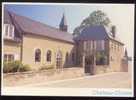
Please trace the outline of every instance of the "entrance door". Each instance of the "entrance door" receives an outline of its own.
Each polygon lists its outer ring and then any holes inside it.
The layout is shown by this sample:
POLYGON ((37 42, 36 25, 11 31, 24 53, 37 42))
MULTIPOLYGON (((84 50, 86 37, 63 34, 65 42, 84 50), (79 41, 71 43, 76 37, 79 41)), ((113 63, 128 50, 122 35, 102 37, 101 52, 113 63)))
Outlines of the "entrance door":
POLYGON ((91 56, 86 56, 85 59, 85 73, 90 74, 92 75, 93 73, 93 57, 91 56))
POLYGON ((62 55, 61 51, 58 51, 56 57, 56 68, 58 69, 62 68, 62 55))

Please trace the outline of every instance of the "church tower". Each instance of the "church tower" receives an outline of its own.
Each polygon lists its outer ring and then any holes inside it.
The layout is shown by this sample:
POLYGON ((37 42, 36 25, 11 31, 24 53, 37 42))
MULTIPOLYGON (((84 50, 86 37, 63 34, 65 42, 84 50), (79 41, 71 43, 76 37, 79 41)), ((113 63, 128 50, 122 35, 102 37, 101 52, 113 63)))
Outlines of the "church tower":
POLYGON ((63 15, 63 16, 59 25, 59 29, 63 31, 67 32, 67 28, 68 28, 65 16, 64 12, 63 15))

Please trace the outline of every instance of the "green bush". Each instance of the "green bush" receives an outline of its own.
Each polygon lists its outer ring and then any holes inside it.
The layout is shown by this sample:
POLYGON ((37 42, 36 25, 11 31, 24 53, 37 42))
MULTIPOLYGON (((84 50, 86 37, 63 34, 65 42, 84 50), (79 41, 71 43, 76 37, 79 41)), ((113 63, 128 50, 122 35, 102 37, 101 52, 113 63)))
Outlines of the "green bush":
POLYGON ((96 65, 106 65, 107 63, 107 59, 108 61, 107 56, 104 52, 100 51, 102 52, 97 52, 96 55, 96 65))
POLYGON ((52 65, 44 65, 42 66, 41 66, 39 70, 45 70, 54 69, 54 66, 52 65))
POLYGON ((15 72, 19 71, 19 68, 24 66, 23 65, 20 61, 14 61, 12 65, 13 69, 13 72, 15 72))
POLYGON ((4 74, 5 73, 16 72, 20 72, 27 71, 31 70, 29 66, 28 65, 24 65, 19 61, 14 61, 10 62, 4 62, 3 66, 4 64, 3 69, 4 74))
POLYGON ((24 65, 21 67, 19 69, 20 72, 30 71, 31 70, 30 66, 26 64, 27 65, 24 65))
POLYGON ((4 62, 3 66, 4 64, 3 68, 3 72, 6 73, 12 72, 13 68, 14 67, 9 67, 12 66, 11 63, 8 63, 4 62))

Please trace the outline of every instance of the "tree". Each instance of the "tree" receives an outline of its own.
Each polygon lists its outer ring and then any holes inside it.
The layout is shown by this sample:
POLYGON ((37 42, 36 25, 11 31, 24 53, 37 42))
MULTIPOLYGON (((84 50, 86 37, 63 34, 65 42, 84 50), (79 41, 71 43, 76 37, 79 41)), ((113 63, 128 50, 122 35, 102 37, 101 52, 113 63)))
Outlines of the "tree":
POLYGON ((96 52, 96 65, 106 65, 107 63, 107 56, 105 52, 103 51, 100 51, 96 52))
POLYGON ((75 28, 73 35, 75 36, 79 35, 84 28, 88 26, 99 25, 103 25, 108 26, 110 24, 110 20, 105 13, 100 10, 99 10, 92 12, 89 16, 82 21, 81 25, 75 28))

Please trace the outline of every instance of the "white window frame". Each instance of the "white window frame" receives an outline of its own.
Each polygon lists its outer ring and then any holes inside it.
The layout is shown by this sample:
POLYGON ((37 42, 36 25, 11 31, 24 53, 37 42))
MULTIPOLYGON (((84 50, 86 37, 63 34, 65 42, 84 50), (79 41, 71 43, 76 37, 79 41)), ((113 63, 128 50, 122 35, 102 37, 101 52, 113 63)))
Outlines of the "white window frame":
POLYGON ((7 60, 6 58, 6 62, 10 62, 9 59, 9 57, 8 56, 11 55, 13 56, 13 61, 15 61, 15 54, 11 53, 5 53, 4 56, 3 60, 5 61, 5 55, 7 55, 7 60))
POLYGON ((4 37, 6 38, 13 39, 14 37, 14 25, 10 24, 4 24, 4 37), (6 29, 7 31, 8 32, 6 36, 6 29), (7 27, 8 28, 6 28, 6 27, 7 27), (11 33, 10 34, 10 32, 11 32, 11 33), (10 35, 11 35, 11 36, 10 37, 10 35))

